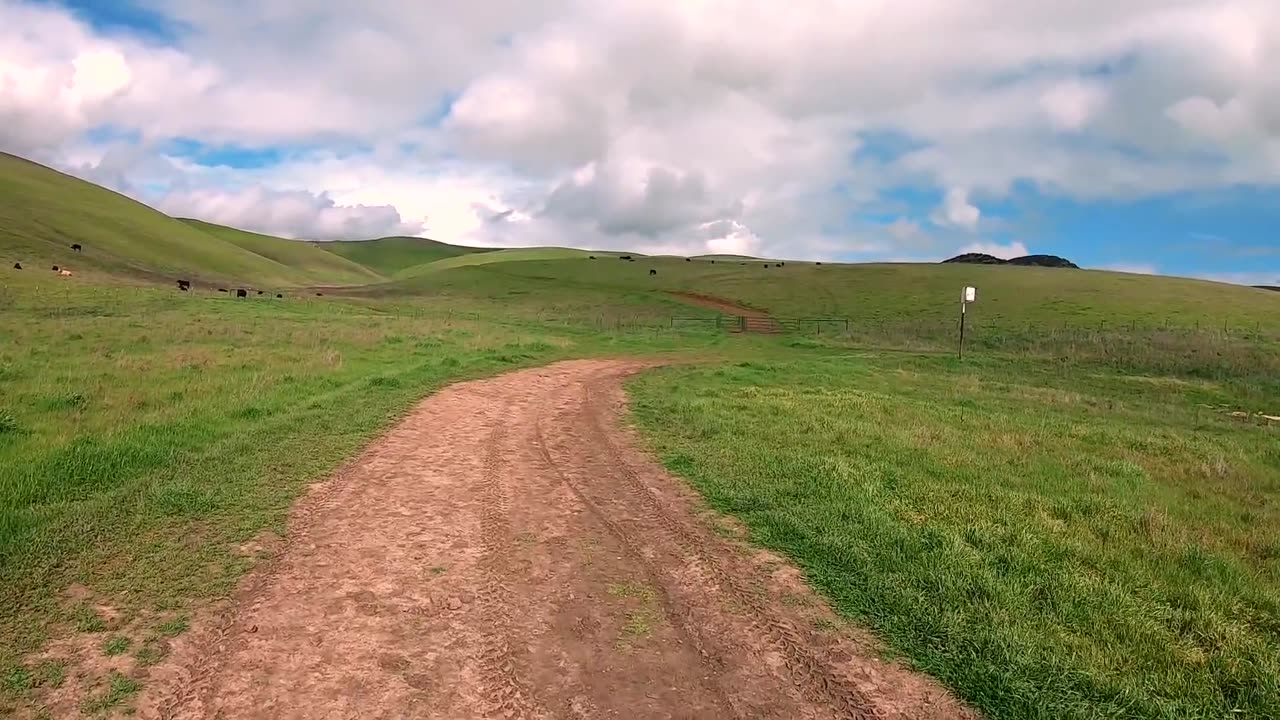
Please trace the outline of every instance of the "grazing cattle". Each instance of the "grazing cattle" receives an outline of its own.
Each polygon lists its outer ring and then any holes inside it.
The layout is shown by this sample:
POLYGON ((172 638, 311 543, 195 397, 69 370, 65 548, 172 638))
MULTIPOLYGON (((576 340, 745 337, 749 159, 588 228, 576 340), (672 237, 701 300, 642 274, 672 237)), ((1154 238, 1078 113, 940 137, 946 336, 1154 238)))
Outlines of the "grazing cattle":
POLYGON ((768 264, 764 264, 764 266, 763 267, 767 269, 768 268, 771 266, 768 264))
POLYGON ((323 293, 318 292, 314 294, 318 297, 323 297, 323 293))
POLYGON ((623 256, 619 256, 619 259, 625 261, 629 261, 633 258, 629 255, 621 255, 623 256))
POLYGON ((782 267, 786 264, 783 262, 779 262, 778 264, 777 262, 777 267, 782 267))
POLYGON ((241 298, 247 297, 247 291, 243 289, 236 289, 236 297, 241 298))
POLYGON ((715 264, 716 261, 715 260, 711 260, 710 262, 711 264, 715 264))
POLYGON ((53 265, 52 267, 52 271, 54 272, 58 272, 60 269, 61 268, 57 265, 53 265))
POLYGON ((274 296, 278 299, 282 298, 283 297, 282 294, 277 294, 274 296))
POLYGON ((77 252, 81 252, 82 248, 83 247, 79 244, 73 244, 70 246, 73 251, 77 252))
POLYGON ((59 275, 65 277, 70 277, 74 274, 69 270, 64 269, 59 271, 59 275))
POLYGON ((257 295, 263 295, 263 291, 259 290, 257 291, 257 295))
POLYGON ((594 255, 590 255, 592 256, 589 256, 589 260, 596 260, 596 258, 594 255))
POLYGON ((190 287, 190 281, 186 280, 177 280, 177 285, 180 291, 189 291, 190 287))
POLYGON ((22 268, 21 264, 19 263, 15 263, 13 267, 16 270, 21 270, 22 268))
POLYGON ((816 265, 822 265, 822 262, 816 262, 816 265))
POLYGON ((218 292, 222 293, 226 293, 228 292, 227 289, 223 288, 218 288, 218 292))
POLYGON ((657 270, 651 268, 649 272, 650 276, 656 276, 657 274, 657 270))
POLYGON ((687 262, 691 262, 693 260, 690 258, 685 258, 686 263, 687 262))

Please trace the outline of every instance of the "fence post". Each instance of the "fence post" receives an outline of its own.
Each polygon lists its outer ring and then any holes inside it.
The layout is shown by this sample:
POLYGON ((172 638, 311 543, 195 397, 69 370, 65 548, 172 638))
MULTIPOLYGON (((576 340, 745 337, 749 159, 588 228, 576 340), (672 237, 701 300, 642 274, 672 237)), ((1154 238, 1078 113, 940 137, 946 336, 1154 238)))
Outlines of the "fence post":
POLYGON ((747 316, 743 315, 738 316, 739 324, 739 331, 745 333, 746 331, 746 317, 747 316))

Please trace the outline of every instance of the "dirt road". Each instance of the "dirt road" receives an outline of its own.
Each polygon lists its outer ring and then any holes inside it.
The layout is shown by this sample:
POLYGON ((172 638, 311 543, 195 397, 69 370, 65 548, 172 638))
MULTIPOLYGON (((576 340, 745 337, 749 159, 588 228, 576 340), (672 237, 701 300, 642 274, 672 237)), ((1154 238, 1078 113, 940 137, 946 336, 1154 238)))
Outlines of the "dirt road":
POLYGON ((838 625, 784 562, 715 531, 684 487, 636 450, 615 419, 623 401, 619 380, 643 366, 630 362, 576 361, 453 386, 432 396, 338 476, 314 489, 299 506, 286 544, 276 562, 250 579, 233 613, 219 629, 199 631, 167 670, 168 686, 149 691, 139 710, 142 716, 188 718, 742 718, 960 717, 968 715, 932 682, 874 658, 872 649, 838 625))

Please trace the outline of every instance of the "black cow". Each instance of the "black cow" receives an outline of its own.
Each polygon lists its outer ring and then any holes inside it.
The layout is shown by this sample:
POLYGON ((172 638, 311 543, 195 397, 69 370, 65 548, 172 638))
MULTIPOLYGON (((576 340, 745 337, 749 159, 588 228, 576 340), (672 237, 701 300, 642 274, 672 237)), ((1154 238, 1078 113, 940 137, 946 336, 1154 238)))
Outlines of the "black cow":
POLYGON ((633 258, 629 255, 621 255, 623 256, 619 256, 619 259, 625 261, 629 261, 633 258))
POLYGON ((318 292, 314 294, 318 297, 323 297, 323 293, 318 292))
POLYGON ((227 289, 223 288, 218 288, 218 292, 222 293, 226 293, 228 292, 227 289))
POLYGON ((596 260, 596 258, 594 255, 590 255, 592 256, 589 256, 589 260, 596 260))
POLYGON ((710 262, 711 264, 715 264, 716 261, 715 260, 711 260, 710 262))
POLYGON ((821 266, 822 264, 822 262, 818 261, 820 262, 816 262, 816 265, 821 266))
POLYGON ((21 264, 19 263, 15 263, 13 267, 16 270, 21 270, 22 268, 21 264))
POLYGON ((257 295, 263 295, 263 291, 259 290, 257 291, 257 295))
POLYGON ((656 276, 657 274, 657 270, 651 268, 649 272, 650 276, 656 276))
POLYGON ((283 297, 282 294, 276 294, 275 298, 279 299, 283 297))
POLYGON ((190 287, 190 281, 186 280, 177 280, 177 285, 180 291, 189 291, 190 287))
POLYGON ((52 272, 56 272, 60 271, 60 267, 57 265, 53 265, 52 268, 52 272))
POLYGON ((687 262, 691 262, 693 260, 690 258, 685 258, 686 263, 687 262))
POLYGON ((70 246, 73 251, 77 252, 81 252, 82 248, 83 247, 79 244, 73 244, 70 246))
POLYGON ((769 269, 770 265, 766 263, 763 267, 767 269, 768 267, 769 269))
POLYGON ((247 291, 243 289, 237 289, 236 294, 237 298, 243 298, 247 297, 247 291))
POLYGON ((786 264, 783 262, 779 262, 778 264, 777 262, 777 267, 782 267, 786 264))

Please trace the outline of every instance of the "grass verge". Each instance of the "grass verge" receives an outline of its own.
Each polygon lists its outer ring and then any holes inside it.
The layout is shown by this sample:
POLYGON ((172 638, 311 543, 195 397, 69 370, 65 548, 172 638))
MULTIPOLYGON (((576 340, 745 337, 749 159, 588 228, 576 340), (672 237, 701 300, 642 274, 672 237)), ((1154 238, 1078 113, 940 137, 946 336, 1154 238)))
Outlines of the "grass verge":
POLYGON ((960 364, 948 358, 866 353, 795 355, 722 367, 669 368, 644 375, 630 383, 635 419, 671 470, 689 479, 715 507, 746 522, 754 542, 789 555, 842 614, 873 629, 918 668, 936 676, 993 718, 1200 717, 1271 717, 1280 699, 1280 428, 1241 423, 1208 407, 1276 411, 1280 398, 1273 386, 1115 373, 1094 367, 1005 359, 960 364))

